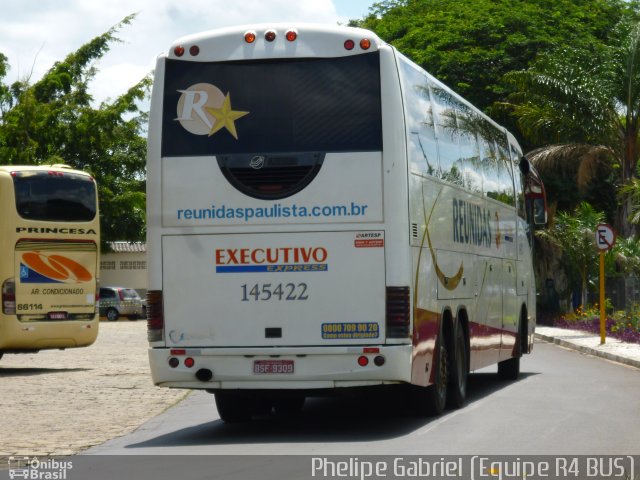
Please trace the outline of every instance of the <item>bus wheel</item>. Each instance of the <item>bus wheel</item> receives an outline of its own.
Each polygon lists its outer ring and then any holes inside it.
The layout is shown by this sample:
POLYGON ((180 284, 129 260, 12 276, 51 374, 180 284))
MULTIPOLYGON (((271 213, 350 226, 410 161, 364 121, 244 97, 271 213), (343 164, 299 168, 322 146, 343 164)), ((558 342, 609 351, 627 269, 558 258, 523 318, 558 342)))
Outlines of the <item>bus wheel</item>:
POLYGON ((253 405, 250 398, 233 393, 227 392, 215 392, 215 398, 216 406, 221 419, 226 423, 237 423, 249 421, 252 415, 252 407, 253 405))
POLYGON ((502 380, 512 381, 518 378, 520 371, 520 359, 522 355, 522 344, 524 336, 526 335, 523 329, 524 322, 523 322, 522 317, 519 323, 518 334, 516 337, 516 344, 514 357, 498 363, 498 377, 502 380))
POLYGON ((435 365, 436 370, 434 384, 427 387, 415 386, 411 386, 411 396, 415 411, 420 416, 435 416, 440 415, 443 411, 447 402, 448 372, 448 353, 444 339, 444 335, 440 334, 437 344, 437 353, 435 365))
POLYGON ((449 371, 450 375, 449 384, 449 388, 447 394, 448 405, 453 408, 459 408, 464 407, 466 396, 468 372, 467 365, 467 350, 465 334, 461 325, 457 325, 454 349, 450 356, 451 361, 449 371))
POLYGON ((109 308, 106 313, 107 320, 110 321, 114 321, 118 320, 119 316, 119 315, 118 311, 114 308, 109 308))
POLYGON ((305 396, 296 396, 294 397, 289 397, 281 398, 274 400, 274 411, 276 415, 283 416, 289 416, 297 414, 301 412, 303 408, 305 401, 305 396))

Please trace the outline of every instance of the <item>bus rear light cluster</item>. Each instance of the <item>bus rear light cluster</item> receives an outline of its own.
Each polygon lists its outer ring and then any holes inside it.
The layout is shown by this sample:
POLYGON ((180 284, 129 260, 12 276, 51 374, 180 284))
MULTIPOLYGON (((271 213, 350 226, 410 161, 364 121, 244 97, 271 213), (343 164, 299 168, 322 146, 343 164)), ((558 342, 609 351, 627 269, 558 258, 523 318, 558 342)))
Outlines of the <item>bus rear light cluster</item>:
MULTIPOLYGON (((365 355, 362 355, 357 358, 357 362, 359 366, 364 367, 368 366, 370 361, 369 357, 365 355)), ((380 367, 384 365, 386 361, 385 357, 381 355, 378 355, 373 358, 373 362, 376 366, 380 367)))
MULTIPOLYGON (((186 355, 186 349, 170 349, 170 355, 172 355, 168 360, 169 366, 172 368, 177 368, 180 364, 180 358, 177 357, 182 357, 186 355)), ((183 361, 183 365, 188 368, 192 368, 195 364, 195 360, 191 357, 186 357, 183 361)))
MULTIPOLYGON (((177 57, 181 57, 185 54, 186 50, 184 46, 180 45, 179 45, 174 48, 174 53, 177 57)), ((200 52, 200 47, 196 45, 191 45, 193 46, 190 46, 188 51, 191 56, 197 56, 200 52)))
MULTIPOLYGON (((249 44, 254 44, 257 38, 257 35, 255 31, 247 31, 244 35, 244 41, 249 44)), ((284 36, 287 41, 292 42, 297 41, 298 33, 295 29, 291 29, 287 30, 284 36)), ((272 42, 276 40, 277 36, 277 31, 269 29, 265 32, 264 37, 267 42, 272 42)))
MULTIPOLYGON (((371 46, 371 40, 366 38, 360 40, 359 45, 362 50, 368 50, 371 46)), ((354 49, 356 44, 354 40, 350 39, 349 39, 344 42, 344 48, 349 51, 354 49)))
POLYGON ((4 314, 9 315, 16 315, 15 289, 15 283, 13 278, 9 278, 3 282, 2 287, 2 310, 4 314))
POLYGON ((163 302, 163 294, 161 290, 149 290, 146 297, 147 307, 147 317, 148 339, 151 342, 158 341, 162 341, 163 337, 164 325, 163 302))
POLYGON ((386 287, 386 334, 387 338, 405 338, 409 337, 410 319, 410 292, 409 287, 386 287))

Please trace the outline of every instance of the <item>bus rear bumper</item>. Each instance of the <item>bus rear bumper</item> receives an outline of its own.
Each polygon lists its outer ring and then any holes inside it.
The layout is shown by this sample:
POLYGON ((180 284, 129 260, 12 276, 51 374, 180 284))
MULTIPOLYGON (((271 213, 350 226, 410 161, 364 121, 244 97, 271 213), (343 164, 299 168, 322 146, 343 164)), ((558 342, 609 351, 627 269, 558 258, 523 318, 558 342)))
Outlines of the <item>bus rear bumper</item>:
POLYGON ((232 389, 249 389, 253 390, 286 389, 305 390, 371 386, 398 383, 410 382, 412 345, 394 345, 390 346, 309 347, 255 348, 189 348, 183 349, 149 348, 149 357, 153 383, 161 387, 217 390, 232 389), (187 359, 193 359, 193 366, 189 367, 187 359), (170 362, 177 366, 172 367, 170 362))
POLYGON ((31 352, 48 349, 62 349, 88 346, 94 343, 97 337, 99 326, 97 318, 89 321, 57 321, 35 322, 20 322, 16 319, 9 319, 5 316, 0 324, 0 351, 7 353, 31 352))

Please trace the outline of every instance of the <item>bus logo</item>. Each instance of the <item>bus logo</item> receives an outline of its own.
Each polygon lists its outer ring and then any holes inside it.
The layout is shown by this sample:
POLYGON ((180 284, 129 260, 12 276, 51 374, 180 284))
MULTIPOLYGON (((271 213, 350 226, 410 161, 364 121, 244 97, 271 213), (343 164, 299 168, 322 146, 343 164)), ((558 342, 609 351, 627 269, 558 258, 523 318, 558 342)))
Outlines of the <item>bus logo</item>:
POLYGON ((27 252, 22 255, 22 259, 20 265, 20 279, 22 283, 71 283, 88 282, 92 280, 93 276, 86 268, 77 262, 65 256, 54 254, 48 255, 41 252, 27 252))
POLYGON ((235 121, 251 113, 247 111, 232 110, 230 91, 225 96, 220 89, 213 85, 205 83, 198 83, 184 90, 178 90, 180 96, 177 106, 177 121, 189 132, 196 135, 206 135, 210 137, 225 128, 237 141, 238 137, 235 121))
POLYGON ((262 169, 265 163, 265 157, 263 156, 254 156, 250 161, 249 166, 254 169, 257 170, 262 169))

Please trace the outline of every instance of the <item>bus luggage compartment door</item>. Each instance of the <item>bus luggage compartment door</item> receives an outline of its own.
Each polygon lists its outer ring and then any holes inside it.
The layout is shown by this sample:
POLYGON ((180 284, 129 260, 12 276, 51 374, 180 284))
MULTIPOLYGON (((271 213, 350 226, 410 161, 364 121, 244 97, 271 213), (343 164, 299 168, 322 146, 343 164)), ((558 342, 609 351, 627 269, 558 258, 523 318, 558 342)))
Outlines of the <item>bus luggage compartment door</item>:
POLYGON ((162 244, 165 335, 167 346, 193 346, 208 347, 372 344, 384 342, 385 294, 384 233, 380 230, 379 231, 323 232, 164 236, 162 244))

